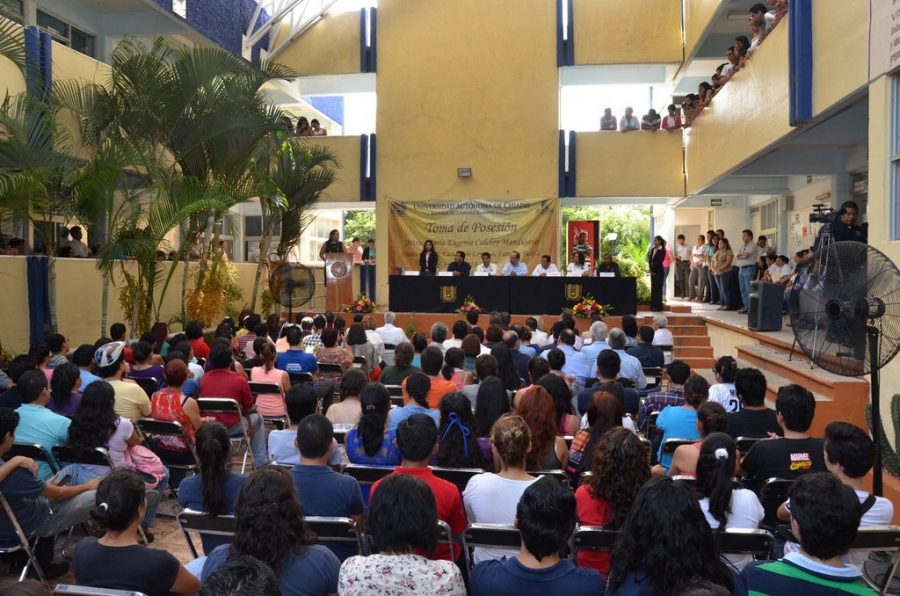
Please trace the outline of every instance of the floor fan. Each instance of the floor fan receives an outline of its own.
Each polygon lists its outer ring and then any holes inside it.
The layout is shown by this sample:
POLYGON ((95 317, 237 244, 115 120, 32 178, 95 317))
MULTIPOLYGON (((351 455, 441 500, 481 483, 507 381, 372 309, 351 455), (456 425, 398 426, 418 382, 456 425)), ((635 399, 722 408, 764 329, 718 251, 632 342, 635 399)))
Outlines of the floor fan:
POLYGON ((789 297, 790 319, 796 342, 815 365, 832 373, 845 376, 860 376, 871 373, 872 434, 875 445, 875 463, 873 471, 873 493, 882 495, 881 427, 879 370, 893 359, 900 348, 900 272, 891 260, 877 249, 859 242, 835 242, 821 248, 798 274, 789 297))
POLYGON ((273 270, 269 278, 269 289, 277 303, 288 309, 288 322, 293 322, 292 312, 294 308, 298 308, 308 303, 314 295, 316 283, 313 272, 309 267, 298 263, 283 263, 273 270))

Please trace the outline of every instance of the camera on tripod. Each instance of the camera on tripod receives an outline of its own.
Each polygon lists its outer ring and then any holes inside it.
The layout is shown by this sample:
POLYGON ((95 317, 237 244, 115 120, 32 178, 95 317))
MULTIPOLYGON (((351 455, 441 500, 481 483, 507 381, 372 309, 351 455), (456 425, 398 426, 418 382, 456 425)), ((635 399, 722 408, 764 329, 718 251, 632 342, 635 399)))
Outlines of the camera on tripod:
POLYGON ((839 220, 840 212, 831 208, 825 204, 815 204, 813 207, 814 212, 809 214, 809 223, 814 223, 831 224, 836 222, 839 220))

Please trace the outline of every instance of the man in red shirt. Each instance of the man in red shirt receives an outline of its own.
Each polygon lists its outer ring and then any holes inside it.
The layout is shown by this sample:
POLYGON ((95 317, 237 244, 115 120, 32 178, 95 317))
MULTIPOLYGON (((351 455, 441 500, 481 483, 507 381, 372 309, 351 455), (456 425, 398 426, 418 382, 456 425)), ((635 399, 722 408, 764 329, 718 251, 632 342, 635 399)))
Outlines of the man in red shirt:
MULTIPOLYGON (((438 519, 448 523, 454 536, 460 536, 466 526, 465 512, 459 490, 454 484, 436 477, 428 466, 428 459, 436 446, 437 436, 437 429, 432 418, 424 414, 414 414, 399 424, 397 428, 397 444, 402 456, 401 466, 396 468, 391 475, 411 475, 425 482, 434 493, 438 519)), ((451 560, 449 545, 439 544, 434 552, 433 559, 440 560, 451 560)), ((371 486, 370 497, 377 490, 380 480, 371 486)))
MULTIPOLYGON (((441 400, 447 393, 456 392, 457 388, 452 382, 444 378, 441 371, 444 363, 444 357, 439 347, 429 346, 421 353, 420 361, 422 372, 429 376, 431 383, 431 388, 427 396, 427 400, 429 408, 434 409, 439 409, 441 400)), ((410 398, 406 388, 406 379, 402 382, 404 404, 409 403, 410 398)))
MULTIPOLYGON (((257 413, 247 414, 255 405, 246 377, 229 369, 233 358, 229 347, 224 345, 216 345, 210 354, 209 361, 211 368, 203 376, 200 383, 200 398, 230 398, 238 402, 245 413, 250 435, 250 444, 255 468, 259 469, 267 463, 266 441, 261 417, 257 413)), ((241 436, 243 432, 239 414, 230 413, 214 413, 213 417, 225 426, 230 436, 235 437, 241 436)))

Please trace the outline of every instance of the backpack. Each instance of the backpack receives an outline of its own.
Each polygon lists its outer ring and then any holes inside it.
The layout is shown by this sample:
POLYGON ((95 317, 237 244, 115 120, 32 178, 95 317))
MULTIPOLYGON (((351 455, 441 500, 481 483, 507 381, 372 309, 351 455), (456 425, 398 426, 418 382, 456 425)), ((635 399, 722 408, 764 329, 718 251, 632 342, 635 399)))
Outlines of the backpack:
POLYGON ((161 480, 166 476, 166 471, 159 457, 149 449, 141 445, 136 445, 128 448, 125 453, 124 459, 128 467, 135 470, 140 473, 145 483, 146 490, 152 490, 156 488, 161 480))

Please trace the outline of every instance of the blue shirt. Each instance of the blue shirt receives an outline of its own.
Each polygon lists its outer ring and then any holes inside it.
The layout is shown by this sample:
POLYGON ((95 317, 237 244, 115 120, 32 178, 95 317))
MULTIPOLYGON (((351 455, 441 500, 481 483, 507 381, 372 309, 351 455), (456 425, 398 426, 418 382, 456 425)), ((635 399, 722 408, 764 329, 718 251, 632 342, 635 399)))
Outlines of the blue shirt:
POLYGON ((517 276, 527 276, 528 271, 526 266, 523 262, 519 261, 518 265, 514 265, 510 262, 507 262, 504 266, 502 272, 502 276, 510 276, 511 272, 515 272, 517 276))
POLYGON ((670 406, 661 411, 657 420, 657 427, 663 431, 663 435, 658 454, 661 464, 668 471, 672 459, 671 455, 662 456, 662 445, 666 440, 674 438, 685 439, 699 439, 700 435, 697 429, 697 411, 677 406, 670 406))
MULTIPOLYGON (((364 510, 362 495, 358 482, 350 476, 340 474, 327 466, 299 464, 294 466, 290 472, 299 491, 305 515, 312 516, 349 517, 362 514, 364 510)), ((322 541, 321 544, 327 547, 342 561, 359 554, 357 545, 351 542, 342 542, 322 541)))
MULTIPOLYGON (((560 371, 566 374, 575 377, 579 391, 583 389, 588 378, 590 378, 590 364, 582 353, 575 350, 574 347, 566 344, 561 344, 554 346, 561 350, 565 356, 565 363, 560 371)), ((547 360, 547 351, 543 351, 540 356, 547 360)))
MULTIPOLYGON (((70 419, 55 413, 43 406, 32 404, 24 404, 15 411, 20 415, 20 420, 15 432, 15 438, 16 442, 35 443, 41 445, 49 452, 53 446, 65 443, 68 438, 68 431, 71 423, 70 419)), ((39 479, 48 480, 54 475, 51 469, 45 462, 37 462, 39 479)))
POLYGON ((386 466, 399 466, 402 461, 402 456, 396 443, 396 430, 388 430, 384 433, 381 447, 375 455, 370 456, 365 453, 363 442, 356 427, 348 432, 346 439, 346 449, 348 458, 350 462, 356 464, 386 466))
MULTIPOLYGON (((200 474, 185 478, 178 487, 178 501, 182 507, 196 511, 204 512, 204 503, 202 491, 202 478, 200 474)), ((226 503, 224 514, 229 515, 233 514, 234 503, 241 487, 246 479, 244 475, 226 472, 222 487, 226 503)), ((231 542, 230 537, 201 534, 201 541, 204 553, 208 554, 219 546, 227 544, 231 542)))
POLYGON ((81 379, 81 384, 78 391, 79 393, 83 393, 86 387, 91 383, 98 380, 102 380, 99 377, 88 371, 79 368, 79 372, 81 379))
POLYGON ((471 572, 471 596, 495 596, 499 594, 515 594, 519 596, 545 596, 549 594, 570 594, 603 596, 605 589, 605 582, 599 573, 594 570, 575 566, 571 561, 563 559, 551 567, 543 569, 531 569, 522 565, 516 557, 508 559, 485 561, 476 565, 471 572))
POLYGON ((400 408, 393 408, 390 413, 388 428, 389 431, 395 431, 400 423, 414 414, 421 413, 430 416, 435 422, 436 426, 439 426, 440 412, 436 410, 419 406, 416 402, 410 401, 411 402, 400 408))
POLYGON ((318 371, 316 357, 302 350, 289 350, 278 354, 276 367, 281 370, 291 373, 312 373, 318 371))
MULTIPOLYGON (((49 500, 42 496, 46 486, 45 481, 35 478, 31 471, 17 466, 0 484, 0 490, 8 502, 24 532, 29 535, 42 524, 50 514, 49 500)), ((14 529, 7 516, 4 514, 0 516, 0 537, 3 543, 18 543, 14 529)), ((5 459, 0 461, 5 464, 5 459)))
MULTIPOLYGON (((639 570, 629 572, 624 579, 623 583, 614 591, 609 591, 607 596, 645 596, 649 593, 650 585, 649 576, 644 568, 639 570)), ((732 569, 731 571, 733 579, 733 592, 734 596, 748 596, 747 586, 741 577, 738 576, 736 570, 732 569)))
MULTIPOLYGON (((277 581, 283 596, 321 596, 325 594, 336 594, 341 561, 326 547, 317 544, 304 547, 302 550, 297 550, 288 557, 277 576, 277 581)), ((232 554, 230 545, 224 545, 217 548, 210 553, 202 569, 200 578, 201 582, 206 580, 211 574, 228 560, 232 554)))

